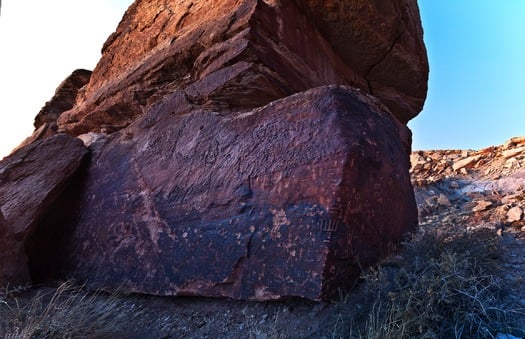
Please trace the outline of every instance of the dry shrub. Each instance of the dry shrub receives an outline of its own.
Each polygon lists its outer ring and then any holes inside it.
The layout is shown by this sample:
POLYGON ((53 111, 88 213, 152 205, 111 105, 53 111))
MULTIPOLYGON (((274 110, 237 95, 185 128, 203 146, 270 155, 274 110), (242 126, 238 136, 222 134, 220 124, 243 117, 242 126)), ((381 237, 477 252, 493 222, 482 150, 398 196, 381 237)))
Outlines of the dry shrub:
POLYGON ((474 232, 451 235, 426 234, 406 244, 403 263, 399 268, 383 267, 374 269, 365 276, 368 291, 375 294, 366 324, 358 330, 362 337, 371 338, 493 338, 498 333, 510 333, 522 337, 525 333, 519 322, 525 314, 524 309, 519 309, 506 297, 498 271, 500 259, 499 239, 493 231, 482 229, 474 232))
POLYGON ((123 304, 119 302, 116 295, 108 295, 101 292, 95 293, 89 292, 80 287, 76 286, 71 282, 65 282, 55 289, 48 289, 48 293, 40 291, 33 298, 17 298, 19 290, 7 289, 0 293, 0 332, 4 338, 76 338, 81 337, 112 338, 118 332, 114 327, 115 320, 124 317, 126 312, 123 304))

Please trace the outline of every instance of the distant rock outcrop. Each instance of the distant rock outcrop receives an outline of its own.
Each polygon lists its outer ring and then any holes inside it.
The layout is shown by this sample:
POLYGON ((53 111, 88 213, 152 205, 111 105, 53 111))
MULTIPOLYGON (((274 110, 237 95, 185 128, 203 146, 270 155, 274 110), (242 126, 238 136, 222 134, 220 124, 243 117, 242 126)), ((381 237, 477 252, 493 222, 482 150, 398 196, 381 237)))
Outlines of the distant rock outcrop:
POLYGON ((86 85, 89 81, 92 73, 92 71, 81 69, 77 69, 60 84, 56 90, 55 94, 50 101, 47 102, 35 118, 34 125, 37 130, 44 124, 56 124, 56 121, 61 113, 70 109, 74 106, 76 98, 80 89, 86 85))
POLYGON ((461 224, 475 225, 482 226, 490 223, 492 228, 496 225, 513 225, 525 232, 525 218, 522 212, 525 207, 525 137, 516 137, 499 146, 493 146, 480 150, 449 150, 419 151, 412 153, 411 160, 412 166, 411 170, 413 183, 416 188, 416 197, 419 207, 420 221, 424 222, 439 209, 446 210, 454 210, 462 217, 461 224), (445 196, 449 202, 448 206, 440 203, 439 196, 445 196))
MULTIPOLYGON (((360 268, 373 263, 393 250, 404 234, 417 226, 416 206, 408 172, 411 137, 405 123, 420 111, 425 97, 428 68, 416 0, 394 0, 382 2, 346 1, 223 0, 181 1, 137 0, 127 11, 117 29, 104 44, 102 58, 85 85, 86 78, 70 86, 62 84, 54 98, 37 118, 37 127, 56 123, 59 131, 80 137, 92 154, 79 175, 31 229, 29 237, 22 236, 33 280, 39 281, 71 276, 99 287, 165 295, 195 295, 259 300, 298 296, 316 300, 332 298, 340 287, 348 286, 360 275, 360 268)), ((30 147, 43 147, 37 139, 48 135, 38 134, 19 153, 30 147)), ((1 206, 8 223, 15 218, 1 206)), ((52 185, 54 177, 38 179, 52 185)))
POLYGON ((35 118, 34 123, 35 130, 32 135, 27 138, 18 146, 13 151, 13 152, 40 139, 47 138, 57 134, 58 133, 57 120, 60 115, 74 106, 78 92, 89 82, 92 71, 81 69, 77 69, 60 84, 56 90, 54 95, 42 108, 35 118))

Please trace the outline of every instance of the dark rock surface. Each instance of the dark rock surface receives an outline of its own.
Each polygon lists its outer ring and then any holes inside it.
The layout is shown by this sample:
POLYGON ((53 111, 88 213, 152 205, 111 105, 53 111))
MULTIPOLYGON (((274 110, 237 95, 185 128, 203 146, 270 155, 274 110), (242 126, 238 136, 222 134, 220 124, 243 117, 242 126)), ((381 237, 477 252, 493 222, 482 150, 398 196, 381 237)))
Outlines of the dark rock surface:
POLYGON ((318 300, 333 297, 339 287, 350 285, 360 274, 359 266, 373 263, 395 246, 396 242, 416 225, 417 214, 408 172, 409 166, 407 145, 401 141, 400 132, 405 129, 374 99, 358 91, 340 87, 322 87, 281 100, 259 109, 233 116, 224 116, 208 111, 186 112, 191 107, 182 92, 176 92, 166 98, 143 117, 100 146, 87 171, 84 190, 75 210, 74 234, 68 242, 63 270, 69 275, 103 288, 121 288, 131 291, 164 295, 198 295, 262 300, 293 296, 318 300))
POLYGON ((81 141, 76 138, 66 135, 58 135, 47 139, 38 141, 20 149, 0 162, 0 206, 2 217, 0 221, 0 285, 7 284, 26 283, 30 282, 29 273, 25 251, 25 242, 30 234, 34 232, 46 210, 52 205, 80 165, 87 151, 81 141))

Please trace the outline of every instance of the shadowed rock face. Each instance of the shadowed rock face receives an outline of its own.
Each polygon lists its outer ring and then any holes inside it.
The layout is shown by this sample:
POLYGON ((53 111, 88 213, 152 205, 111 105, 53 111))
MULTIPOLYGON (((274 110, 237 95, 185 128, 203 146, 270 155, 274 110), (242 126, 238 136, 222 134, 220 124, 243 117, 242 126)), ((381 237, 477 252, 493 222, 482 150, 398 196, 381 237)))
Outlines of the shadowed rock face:
POLYGON ((24 284, 30 282, 29 273, 25 251, 25 242, 30 234, 35 231, 42 217, 67 185, 68 181, 78 168, 87 151, 81 141, 68 135, 58 135, 47 139, 38 141, 20 149, 0 162, 0 285, 9 283, 14 284, 24 284))
POLYGON ((300 1, 222 0, 184 1, 138 0, 130 7, 116 31, 105 43, 102 56, 85 91, 78 98, 76 105, 59 118, 59 130, 77 135, 91 131, 117 130, 125 126, 164 95, 174 90, 184 90, 192 104, 226 112, 238 111, 258 107, 277 99, 318 86, 330 84, 350 85, 374 94, 404 123, 420 112, 425 97, 428 67, 416 2, 405 0, 381 1, 300 1))
POLYGON ((290 296, 297 296, 318 300, 333 297, 339 287, 350 285, 360 274, 359 265, 368 265, 384 255, 386 248, 393 248, 402 235, 415 227, 417 215, 408 173, 407 145, 401 141, 400 132, 405 129, 375 100, 360 92, 342 87, 323 87, 274 102, 267 106, 237 115, 222 116, 210 111, 187 112, 191 107, 182 92, 172 93, 136 122, 110 138, 97 152, 88 168, 85 189, 78 201, 73 234, 67 244, 64 267, 69 275, 104 288, 122 288, 132 291, 165 295, 199 295, 262 300, 290 296))

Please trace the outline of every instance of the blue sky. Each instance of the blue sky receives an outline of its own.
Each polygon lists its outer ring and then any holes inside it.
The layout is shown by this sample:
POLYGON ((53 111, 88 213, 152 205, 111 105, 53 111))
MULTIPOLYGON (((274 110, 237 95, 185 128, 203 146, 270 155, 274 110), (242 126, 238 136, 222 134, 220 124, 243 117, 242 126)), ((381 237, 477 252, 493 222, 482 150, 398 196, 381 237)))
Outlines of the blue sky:
MULTIPOLYGON (((477 149, 502 143, 511 137, 525 134, 525 0, 418 0, 421 13, 430 65, 429 93, 423 112, 408 124, 413 132, 413 149, 477 149)), ((0 159, 33 132, 33 119, 45 102, 50 99, 59 83, 76 68, 93 69, 100 56, 100 48, 110 33, 114 31, 125 10, 132 0, 2 0, 2 13, 0 20, 0 159)))
POLYGON ((423 111, 408 124, 413 131, 413 149, 434 149, 438 148, 453 149, 477 149, 502 143, 511 137, 525 134, 525 0, 506 0, 502 1, 486 0, 418 0, 430 66, 429 92, 423 111))

